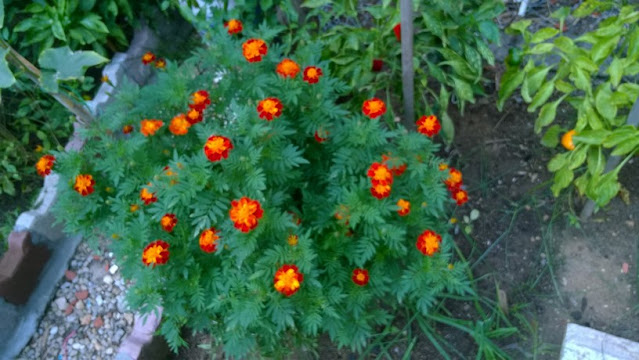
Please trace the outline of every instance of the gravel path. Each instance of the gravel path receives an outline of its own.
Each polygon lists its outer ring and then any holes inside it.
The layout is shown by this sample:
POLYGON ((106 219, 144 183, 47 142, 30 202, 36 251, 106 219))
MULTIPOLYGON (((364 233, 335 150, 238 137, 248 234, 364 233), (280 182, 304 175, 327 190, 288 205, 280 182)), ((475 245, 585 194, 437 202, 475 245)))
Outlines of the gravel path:
POLYGON ((117 266, 113 262, 112 253, 106 253, 104 257, 94 255, 87 244, 83 242, 79 246, 71 262, 70 268, 60 282, 60 286, 39 325, 37 332, 17 359, 53 359, 57 360, 76 359, 114 359, 120 344, 132 328, 134 315, 126 307, 125 299, 126 287, 117 266))

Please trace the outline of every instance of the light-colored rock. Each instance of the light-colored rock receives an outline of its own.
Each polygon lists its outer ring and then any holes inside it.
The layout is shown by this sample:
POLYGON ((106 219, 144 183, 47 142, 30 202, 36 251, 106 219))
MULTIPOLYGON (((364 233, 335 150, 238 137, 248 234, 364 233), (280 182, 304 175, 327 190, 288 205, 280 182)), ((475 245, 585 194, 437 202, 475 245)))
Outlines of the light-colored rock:
POLYGON ((112 276, 108 275, 105 275, 103 278, 103 282, 108 285, 114 284, 113 283, 114 280, 113 280, 112 276))
POLYGON ((630 360, 639 359, 639 343, 608 334, 600 331, 574 324, 568 324, 560 356, 560 360, 584 360, 595 359, 618 360, 630 360))
POLYGON ((58 297, 54 302, 59 310, 64 311, 67 307, 68 304, 66 299, 63 297, 58 297))
POLYGON ((114 264, 109 268, 109 272, 112 274, 114 274, 118 271, 119 267, 116 265, 114 264))
POLYGON ((57 326, 53 326, 53 328, 52 326, 49 332, 49 336, 53 336, 57 334, 59 329, 57 326))

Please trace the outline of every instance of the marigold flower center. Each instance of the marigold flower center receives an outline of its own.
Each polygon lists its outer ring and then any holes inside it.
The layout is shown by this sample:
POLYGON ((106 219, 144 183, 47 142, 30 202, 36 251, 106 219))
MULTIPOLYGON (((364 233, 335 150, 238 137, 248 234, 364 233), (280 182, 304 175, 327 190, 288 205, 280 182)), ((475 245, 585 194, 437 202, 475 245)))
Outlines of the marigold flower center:
POLYGON ((422 237, 422 241, 424 246, 427 250, 428 253, 434 253, 439 247, 439 240, 437 236, 431 233, 428 233, 422 237))
POLYGON ((245 43, 244 50, 243 48, 246 57, 251 58, 257 57, 260 56, 260 48, 263 44, 263 42, 261 41, 251 41, 253 42, 249 42, 245 43))
POLYGON ((187 115, 190 119, 194 120, 199 118, 200 114, 197 110, 193 109, 191 109, 187 114, 187 115))
POLYGON ((375 171, 373 179, 377 181, 386 181, 392 178, 392 175, 388 169, 384 166, 379 166, 375 171))
POLYGON ((365 281, 366 277, 365 276, 362 272, 360 272, 356 275, 356 279, 361 282, 365 281))
POLYGON ((432 116, 427 116, 421 127, 424 128, 429 131, 433 131, 435 129, 436 123, 436 118, 432 116))
POLYGON ((222 153, 226 148, 226 147, 224 143, 224 139, 220 137, 217 137, 213 139, 208 141, 207 140, 206 147, 211 151, 217 153, 222 153))
POLYGON ((390 191, 390 185, 377 184, 379 185, 374 185, 374 187, 375 191, 379 194, 384 194, 390 191))
POLYGON ((158 245, 154 245, 150 247, 144 252, 143 257, 146 263, 157 263, 159 258, 160 260, 162 257, 161 253, 165 250, 162 246, 158 245))
POLYGON ((229 21, 227 25, 228 25, 228 30, 232 32, 234 32, 238 30, 241 26, 241 23, 237 20, 233 19, 229 21))
POLYGON ((233 213, 237 223, 238 222, 249 224, 250 220, 254 213, 257 209, 256 205, 252 203, 244 202, 245 203, 240 203, 233 213))
POLYGON ((294 290, 300 288, 300 282, 298 281, 298 277, 294 269, 288 269, 287 271, 278 275, 278 280, 275 284, 275 288, 278 290, 287 289, 294 290))
POLYGON ((308 69, 307 73, 307 77, 312 78, 317 78, 318 76, 317 69, 312 67, 308 69))
POLYGON ((192 100, 195 105, 203 103, 207 100, 206 96, 204 96, 198 92, 195 92, 192 96, 192 100))
POLYGON ((379 101, 370 101, 369 103, 368 101, 368 106, 369 110, 371 113, 375 113, 381 111, 385 104, 379 101))
POLYGON ((452 171, 451 173, 450 171, 450 176, 449 178, 450 182, 455 183, 460 183, 462 180, 462 176, 461 172, 457 171, 452 171))
POLYGON ((87 190, 88 188, 92 186, 92 181, 91 177, 83 175, 81 175, 76 177, 76 180, 75 185, 77 189, 79 192, 83 192, 87 190))
POLYGON ((172 218, 168 216, 163 216, 161 220, 161 224, 163 227, 167 227, 171 225, 173 220, 172 218))
POLYGON ((279 104, 277 102, 270 99, 269 99, 262 101, 262 107, 263 111, 267 112, 274 115, 278 112, 277 104, 279 104))
POLYGON ((208 246, 213 244, 220 238, 214 231, 208 230, 206 231, 205 231, 201 237, 200 241, 201 245, 208 246))

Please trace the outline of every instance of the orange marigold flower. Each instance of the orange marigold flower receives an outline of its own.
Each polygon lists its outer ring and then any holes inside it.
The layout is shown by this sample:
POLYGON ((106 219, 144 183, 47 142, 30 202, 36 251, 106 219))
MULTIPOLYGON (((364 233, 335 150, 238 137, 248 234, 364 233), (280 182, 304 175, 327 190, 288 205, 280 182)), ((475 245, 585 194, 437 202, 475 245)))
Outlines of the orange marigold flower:
POLYGON ((193 103, 189 104, 190 109, 195 109, 201 112, 202 111, 211 104, 211 102, 210 97, 208 92, 204 90, 200 90, 198 91, 197 91, 191 95, 191 102, 193 103))
POLYGON ((257 111, 260 118, 270 121, 274 119, 279 117, 282 113, 283 106, 281 102, 278 98, 273 97, 269 97, 262 100, 258 103, 257 107, 257 111))
POLYGON ((150 120, 146 119, 141 121, 141 127, 140 131, 145 137, 154 135, 164 124, 163 121, 159 120, 150 120))
MULTIPOLYGON (((404 173, 407 168, 407 166, 405 163, 400 165, 396 165, 389 167, 390 171, 396 176, 400 176, 404 173)), ((389 161, 391 163, 397 163, 397 159, 391 157, 387 155, 382 155, 382 163, 388 165, 389 161)))
POLYGON ((461 172, 453 167, 452 166, 449 170, 449 177, 444 181, 450 191, 454 189, 459 188, 462 184, 462 180, 463 180, 461 172))
POLYGON ((372 71, 375 72, 380 72, 382 69, 383 65, 383 61, 380 59, 373 59, 372 66, 372 71))
POLYGON ((440 163, 439 166, 439 170, 442 171, 446 170, 448 169, 448 165, 444 163, 440 163))
POLYGON ((441 125, 439 121, 435 115, 430 115, 428 116, 421 116, 416 123, 418 132, 419 132, 429 137, 436 135, 441 130, 441 125))
POLYGON ((370 189, 372 195, 378 199, 382 199, 388 197, 390 194, 391 190, 391 186, 388 184, 376 184, 378 185, 373 185, 370 189))
POLYGON ((238 20, 234 19, 232 19, 225 23, 224 22, 224 27, 228 28, 227 29, 228 34, 231 35, 239 33, 243 30, 242 22, 238 20))
POLYGON ((365 269, 357 268, 353 270, 352 277, 352 281, 356 284, 360 286, 365 286, 369 281, 369 274, 367 270, 365 269))
POLYGON ((410 212, 410 207, 411 205, 409 201, 403 199, 399 199, 397 203, 397 205, 400 209, 398 210, 398 214, 401 216, 405 216, 409 214, 410 212))
POLYGON ((132 125, 125 125, 122 130, 124 134, 128 134, 132 132, 134 129, 132 125))
POLYGON ((86 174, 78 174, 75 179, 75 183, 73 187, 75 191, 79 193, 83 196, 87 196, 94 192, 94 188, 95 182, 92 175, 86 174))
POLYGON ((304 71, 303 74, 303 80, 308 83, 311 84, 318 83, 319 79, 323 74, 321 68, 313 66, 307 66, 304 71))
POLYGON ((417 249, 425 255, 430 256, 436 253, 440 249, 441 237, 440 235, 430 230, 425 230, 420 236, 419 234, 416 244, 417 249))
POLYGON ((147 65, 152 62, 155 61, 156 57, 152 52, 146 52, 142 57, 142 61, 144 65, 147 65))
POLYGON ((561 139, 561 143, 564 148, 568 150, 574 150, 575 146, 573 140, 573 136, 577 134, 575 130, 571 130, 565 133, 564 133, 561 139))
POLYGON ((283 294, 288 297, 292 295, 298 291, 303 281, 303 274, 300 273, 297 266, 293 265, 285 264, 276 271, 274 278, 274 286, 277 291, 283 294))
POLYGON ((452 193, 452 197, 456 202, 459 207, 468 201, 468 195, 466 191, 462 189, 457 189, 452 193))
POLYGON ((229 212, 230 218, 236 228, 243 232, 248 232, 258 226, 258 220, 262 218, 263 214, 263 211, 259 202, 246 197, 243 197, 238 200, 233 200, 231 203, 231 208, 229 212))
POLYGON ((245 59, 249 62, 258 62, 262 60, 262 56, 264 56, 267 54, 268 50, 266 43, 260 39, 256 39, 252 38, 243 43, 242 48, 245 59))
POLYGON ((37 162, 35 166, 35 167, 39 176, 45 177, 50 174, 55 162, 55 157, 52 155, 43 155, 37 162))
POLYGON ((401 42, 401 23, 399 23, 395 25, 393 29, 395 36, 397 40, 397 41, 401 42))
POLYGON ((294 61, 290 59, 286 58, 279 63, 276 68, 277 73, 284 78, 290 77, 291 78, 295 78, 300 71, 300 66, 294 61))
POLYGON ((172 119, 169 128, 170 132, 178 136, 187 134, 191 124, 187 119, 187 117, 183 114, 179 114, 172 119))
POLYGON ((219 232, 213 227, 205 230, 200 234, 199 240, 199 245, 202 251, 209 253, 214 253, 217 249, 218 240, 220 239, 219 232))
POLYGON ((143 251, 142 258, 143 263, 147 266, 151 265, 154 267, 159 264, 166 264, 169 258, 169 244, 161 240, 157 240, 150 243, 145 247, 143 251))
POLYGON ((325 142, 328 138, 329 132, 325 130, 322 128, 321 128, 316 131, 315 130, 314 136, 315 140, 319 143, 321 143, 325 142))
POLYGON ((362 108, 363 113, 372 119, 376 118, 382 115, 386 112, 386 107, 385 103, 381 100, 377 98, 374 98, 364 101, 362 108))
POLYGON ((387 165, 374 162, 369 168, 367 172, 367 176, 372 179, 370 180, 374 186, 379 184, 384 185, 391 185, 393 182, 393 175, 387 165))
POLYGON ((290 246, 296 246, 298 243, 299 238, 298 236, 294 234, 290 234, 287 239, 287 241, 290 246))
POLYGON ((139 208, 140 207, 136 204, 131 204, 130 207, 130 212, 134 212, 138 210, 139 208))
POLYGON ((158 69, 165 69, 166 65, 166 61, 162 58, 160 58, 156 60, 154 66, 158 69))
POLYGON ((163 230, 167 232, 172 232, 178 221, 176 216, 175 214, 167 213, 161 218, 160 223, 163 230))
POLYGON ((192 125, 193 125, 202 121, 203 119, 203 115, 202 111, 198 111, 197 109, 193 108, 191 108, 187 113, 186 117, 188 122, 192 125))
POLYGON ((147 188, 143 188, 140 193, 140 199, 145 203, 143 204, 148 205, 157 201, 158 200, 154 193, 151 193, 147 188))
POLYGON ((212 162, 221 161, 219 160, 228 158, 230 149, 233 149, 233 145, 228 137, 213 135, 207 139, 207 141, 204 146, 204 152, 208 159, 212 162))

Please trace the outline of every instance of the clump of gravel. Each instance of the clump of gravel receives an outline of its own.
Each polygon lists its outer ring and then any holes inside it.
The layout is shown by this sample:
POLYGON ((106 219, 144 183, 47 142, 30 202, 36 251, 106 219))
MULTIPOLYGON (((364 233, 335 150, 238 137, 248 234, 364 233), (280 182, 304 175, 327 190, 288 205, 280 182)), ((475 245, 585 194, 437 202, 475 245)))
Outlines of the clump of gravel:
POLYGON ((63 278, 53 300, 49 305, 34 336, 17 359, 91 359, 95 360, 115 358, 120 344, 132 329, 134 316, 125 303, 125 295, 127 287, 120 275, 119 267, 114 263, 113 253, 107 253, 103 256, 94 255, 88 245, 83 242, 78 248, 63 278))

